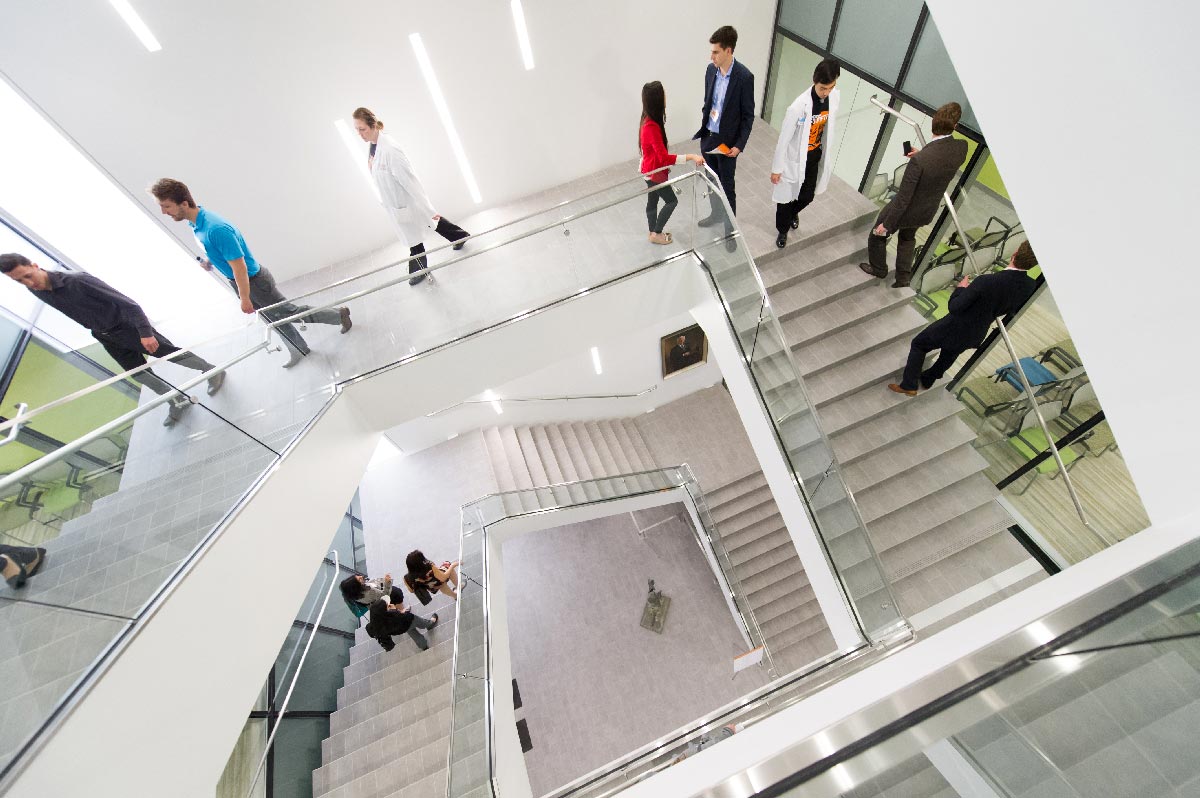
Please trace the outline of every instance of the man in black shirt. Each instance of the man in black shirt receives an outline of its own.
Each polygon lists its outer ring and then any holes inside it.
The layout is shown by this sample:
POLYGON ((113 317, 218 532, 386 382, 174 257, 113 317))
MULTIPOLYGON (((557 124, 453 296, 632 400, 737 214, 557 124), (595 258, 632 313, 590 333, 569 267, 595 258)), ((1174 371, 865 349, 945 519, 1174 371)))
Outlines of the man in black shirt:
MULTIPOLYGON (((90 330, 113 359, 126 371, 146 364, 146 354, 162 357, 180 351, 167 338, 154 330, 142 308, 134 301, 97 278, 87 273, 47 272, 22 255, 11 253, 0 255, 0 271, 28 288, 35 297, 90 330)), ((171 393, 174 389, 147 368, 132 377, 159 395, 171 393)), ((174 363, 203 372, 213 370, 214 366, 195 354, 189 352, 172 359, 174 363)), ((170 402, 164 426, 174 426, 191 402, 181 394, 170 402)), ((213 396, 220 388, 225 378, 222 371, 209 377, 207 392, 213 396)))

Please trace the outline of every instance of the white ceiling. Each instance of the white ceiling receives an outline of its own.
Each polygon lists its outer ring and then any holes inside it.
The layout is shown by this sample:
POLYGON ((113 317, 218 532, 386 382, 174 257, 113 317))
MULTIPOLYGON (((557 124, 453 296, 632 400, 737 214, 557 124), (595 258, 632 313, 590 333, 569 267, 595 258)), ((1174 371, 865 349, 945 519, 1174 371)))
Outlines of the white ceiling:
MULTIPOLYGON (((270 0, 210 0, 204 3, 132 2, 163 46, 158 53, 147 52, 105 0, 42 0, 7 6, 0 32, 0 71, 142 204, 158 213, 143 189, 160 176, 176 177, 190 184, 198 200, 239 224, 256 256, 284 280, 389 243, 391 229, 332 125, 359 105, 372 106, 405 148, 439 210, 453 219, 558 184, 635 156, 640 85, 662 79, 668 93, 668 132, 675 141, 697 128, 709 34, 721 24, 735 24, 742 36, 737 56, 755 72, 761 100, 775 7, 774 0, 581 3, 561 0, 524 0, 536 68, 525 71, 506 0, 371 4, 270 0), (472 203, 410 47, 409 33, 421 32, 483 195, 483 205, 472 203)), ((162 220, 189 247, 196 248, 186 227, 162 220)))

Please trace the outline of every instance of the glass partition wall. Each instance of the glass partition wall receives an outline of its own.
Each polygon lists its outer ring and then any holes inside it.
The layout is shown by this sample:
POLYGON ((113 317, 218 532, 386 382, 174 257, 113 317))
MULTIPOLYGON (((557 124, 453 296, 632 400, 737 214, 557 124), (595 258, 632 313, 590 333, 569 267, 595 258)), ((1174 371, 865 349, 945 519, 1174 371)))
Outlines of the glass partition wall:
MULTIPOLYGON (((1002 167, 989 149, 927 6, 915 0, 880 5, 860 0, 780 0, 763 109, 766 122, 778 125, 788 104, 811 84, 812 69, 825 57, 841 62, 838 142, 833 145, 834 174, 882 207, 899 191, 906 165, 904 142, 920 147, 913 127, 872 105, 872 97, 918 124, 926 140, 932 138, 931 117, 939 105, 955 100, 964 111, 955 135, 968 143, 968 156, 948 190, 966 237, 964 242, 944 204, 932 224, 918 230, 913 304, 930 322, 945 317, 954 287, 964 276, 1003 268, 1027 235, 1003 180, 1002 167)), ((1029 272, 1040 288, 1026 308, 1008 325, 1016 357, 1030 378, 1033 400, 1027 398, 1013 364, 1015 358, 994 328, 978 352, 967 351, 954 366, 946 386, 962 405, 960 416, 978 433, 974 446, 990 465, 986 475, 1002 490, 1001 501, 1031 542, 1062 568, 1146 527, 1150 523, 1086 369, 1052 296, 1053 264, 1042 264, 1029 272), (1068 470, 1061 476, 1032 403, 1041 414, 1068 470)), ((888 244, 894 258, 895 238, 888 244)))

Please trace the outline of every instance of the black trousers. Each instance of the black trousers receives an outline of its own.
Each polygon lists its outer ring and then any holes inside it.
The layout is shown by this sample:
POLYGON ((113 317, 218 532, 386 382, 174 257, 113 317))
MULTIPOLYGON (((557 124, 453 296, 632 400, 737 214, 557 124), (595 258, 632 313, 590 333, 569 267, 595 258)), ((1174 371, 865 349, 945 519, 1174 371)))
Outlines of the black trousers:
MULTIPOLYGON (((436 225, 435 232, 451 242, 460 240, 469 236, 467 232, 444 217, 440 217, 436 225)), ((409 263, 409 273, 417 272, 427 267, 427 257, 415 258, 418 255, 423 255, 426 251, 423 243, 418 243, 410 248, 410 257, 414 257, 409 263)))
MULTIPOLYGON (((649 233, 662 233, 669 219, 678 206, 678 200, 671 186, 665 186, 652 191, 647 195, 646 212, 649 233), (661 212, 657 211, 660 200, 664 204, 661 212)), ((647 179, 647 186, 652 188, 658 184, 647 179)))
MULTIPOLYGON (((137 368, 147 363, 147 352, 142 346, 138 332, 132 328, 124 328, 102 333, 93 331, 93 337, 99 341, 107 353, 125 370, 137 368)), ((148 369, 134 375, 133 379, 159 395, 167 394, 176 390, 148 369)), ((171 360, 172 362, 184 367, 203 372, 211 370, 215 367, 194 353, 189 352, 171 360)), ((157 331, 151 331, 159 345, 154 357, 164 357, 178 351, 179 347, 172 344, 167 338, 157 331)))
POLYGON ((927 388, 942 377, 964 351, 974 347, 971 343, 957 340, 939 330, 936 322, 916 336, 910 344, 910 350, 900 385, 905 390, 915 390, 919 387, 927 388), (927 354, 935 349, 940 350, 938 358, 929 369, 922 371, 927 354))
POLYGON ((776 216, 776 228, 781 236, 785 236, 798 216, 814 199, 817 185, 819 181, 819 170, 823 147, 819 147, 809 151, 806 159, 805 178, 802 184, 797 198, 787 203, 777 203, 776 216))
MULTIPOLYGON (((897 236, 897 247, 896 270, 898 276, 903 275, 906 280, 911 278, 915 253, 915 236, 918 228, 901 228, 895 232, 897 236)), ((887 236, 878 236, 873 232, 868 235, 868 257, 869 263, 873 270, 881 276, 886 276, 889 269, 886 258, 886 246, 891 233, 887 236)))
MULTIPOLYGON (((705 162, 716 174, 733 213, 736 214, 735 172, 738 158, 719 155, 712 155, 704 154, 705 162)), ((717 147, 720 142, 715 135, 706 135, 701 142, 702 152, 706 153, 717 147)), ((719 217, 725 215, 719 198, 715 193, 709 196, 713 215, 719 217)), ((726 220, 727 230, 732 228, 731 220, 726 220)))

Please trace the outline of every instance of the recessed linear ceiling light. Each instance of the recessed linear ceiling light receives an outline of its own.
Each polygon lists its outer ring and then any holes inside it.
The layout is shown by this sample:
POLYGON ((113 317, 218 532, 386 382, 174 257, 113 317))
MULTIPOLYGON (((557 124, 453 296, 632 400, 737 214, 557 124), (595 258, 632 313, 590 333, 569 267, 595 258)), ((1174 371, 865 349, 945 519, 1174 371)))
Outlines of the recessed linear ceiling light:
POLYGON ((522 7, 521 0, 511 0, 511 10, 518 40, 526 70, 534 70, 534 61, 528 32, 522 7))
POLYGON ((162 47, 148 27, 133 8, 128 0, 109 0, 110 3, 149 52, 161 51, 162 47))
POLYGON ((592 347, 590 351, 591 353, 591 357, 595 372, 598 376, 602 374, 602 367, 598 347, 592 347))
POLYGON ((339 118, 334 120, 334 124, 346 148, 359 171, 370 186, 377 201, 381 200, 378 187, 368 171, 365 154, 361 140, 351 129, 349 125, 344 119, 339 118))
POLYGON ((411 33, 409 39, 442 123, 473 201, 477 204, 481 203, 482 199, 464 149, 450 114, 449 108, 443 95, 431 62, 419 33, 411 33))

